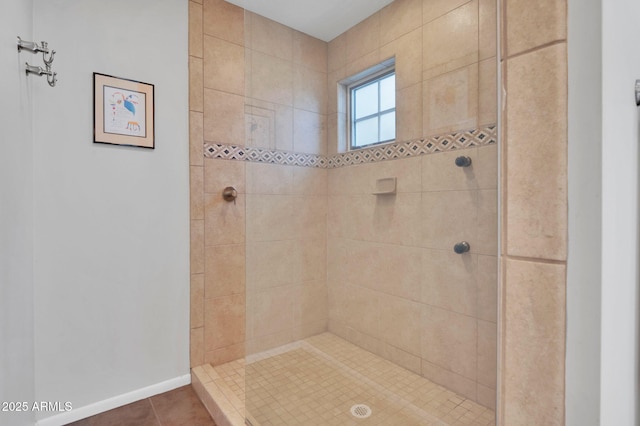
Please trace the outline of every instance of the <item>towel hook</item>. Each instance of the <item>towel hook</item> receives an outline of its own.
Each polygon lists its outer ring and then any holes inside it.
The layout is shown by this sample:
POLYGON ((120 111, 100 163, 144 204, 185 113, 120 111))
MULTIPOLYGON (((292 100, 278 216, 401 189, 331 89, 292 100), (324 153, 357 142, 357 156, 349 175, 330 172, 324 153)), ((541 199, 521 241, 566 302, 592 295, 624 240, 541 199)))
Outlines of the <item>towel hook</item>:
POLYGON ((18 35, 17 40, 17 46, 18 52, 25 50, 35 54, 42 52, 43 61, 45 65, 45 69, 39 66, 30 65, 27 61, 25 70, 27 75, 34 74, 41 76, 46 75, 47 82, 52 87, 56 86, 57 78, 57 73, 52 71, 52 63, 54 59, 55 50, 49 50, 47 41, 42 41, 40 45, 34 42, 23 40, 18 35))

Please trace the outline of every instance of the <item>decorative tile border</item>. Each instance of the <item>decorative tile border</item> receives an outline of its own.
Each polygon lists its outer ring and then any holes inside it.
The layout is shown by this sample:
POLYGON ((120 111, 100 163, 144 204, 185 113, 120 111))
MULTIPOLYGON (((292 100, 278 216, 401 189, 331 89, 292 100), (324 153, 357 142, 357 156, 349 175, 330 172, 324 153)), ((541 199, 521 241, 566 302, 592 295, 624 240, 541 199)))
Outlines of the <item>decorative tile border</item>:
POLYGON ((497 139, 496 126, 492 125, 482 128, 445 135, 432 136, 426 138, 383 145, 338 154, 328 157, 312 154, 307 154, 261 148, 236 146, 216 143, 204 143, 204 157, 209 158, 249 161, 276 164, 323 168, 334 168, 358 164, 388 160, 435 153, 444 151, 469 148, 495 144, 497 139))

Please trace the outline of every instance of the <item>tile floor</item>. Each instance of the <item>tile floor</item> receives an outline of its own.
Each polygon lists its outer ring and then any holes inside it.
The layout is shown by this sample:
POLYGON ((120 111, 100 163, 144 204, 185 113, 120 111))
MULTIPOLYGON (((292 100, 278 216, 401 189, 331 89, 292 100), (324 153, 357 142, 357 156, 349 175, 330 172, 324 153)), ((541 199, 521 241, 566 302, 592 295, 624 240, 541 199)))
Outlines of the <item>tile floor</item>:
MULTIPOLYGON (((466 426, 487 426, 495 424, 495 412, 345 341, 330 333, 324 333, 319 335, 272 350, 248 357, 246 361, 240 360, 214 367, 207 365, 197 371, 210 384, 215 383, 218 397, 227 400, 223 405, 232 406, 236 413, 245 413, 245 400, 247 416, 253 426, 300 425, 346 426, 364 423, 381 426, 445 425, 466 426), (349 409, 356 404, 365 404, 373 410, 370 417, 362 419, 352 416, 349 409)), ((244 423, 236 420, 228 422, 234 426, 244 423)))
POLYGON ((194 426, 216 426, 190 385, 188 385, 168 392, 129 404, 79 421, 69 424, 73 426, 181 426, 185 425, 194 426))

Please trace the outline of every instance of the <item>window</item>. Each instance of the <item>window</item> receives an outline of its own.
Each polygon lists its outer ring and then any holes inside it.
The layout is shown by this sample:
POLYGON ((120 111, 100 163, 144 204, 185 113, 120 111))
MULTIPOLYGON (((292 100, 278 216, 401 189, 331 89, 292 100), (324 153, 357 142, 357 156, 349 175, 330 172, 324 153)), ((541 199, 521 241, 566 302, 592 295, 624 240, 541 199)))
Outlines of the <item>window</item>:
POLYGON ((396 136, 395 71, 387 71, 349 85, 350 135, 350 149, 357 149, 371 145, 394 141, 396 136))

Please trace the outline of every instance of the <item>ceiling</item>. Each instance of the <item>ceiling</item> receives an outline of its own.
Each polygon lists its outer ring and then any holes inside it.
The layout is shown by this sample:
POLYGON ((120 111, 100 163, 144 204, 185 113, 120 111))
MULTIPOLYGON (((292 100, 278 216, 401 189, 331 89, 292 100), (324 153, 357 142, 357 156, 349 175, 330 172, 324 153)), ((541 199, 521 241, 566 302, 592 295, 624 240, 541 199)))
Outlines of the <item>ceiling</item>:
POLYGON ((392 2, 394 0, 226 0, 226 1, 317 38, 328 42, 353 26, 392 2))

